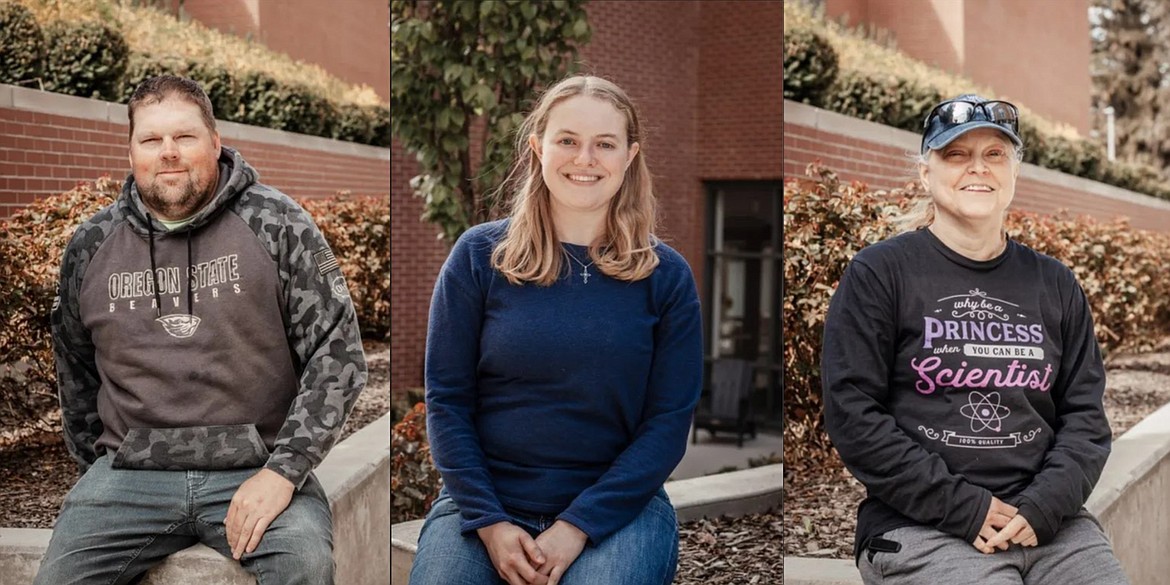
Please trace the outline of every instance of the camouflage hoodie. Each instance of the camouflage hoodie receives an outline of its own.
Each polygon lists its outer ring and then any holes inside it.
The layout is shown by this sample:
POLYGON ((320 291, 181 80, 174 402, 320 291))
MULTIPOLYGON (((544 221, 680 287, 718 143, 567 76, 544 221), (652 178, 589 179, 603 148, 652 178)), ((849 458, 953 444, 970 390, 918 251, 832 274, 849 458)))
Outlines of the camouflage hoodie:
POLYGON ((113 467, 147 469, 219 469, 266 466, 300 486, 337 440, 349 411, 366 382, 366 366, 353 304, 333 254, 308 214, 286 195, 257 181, 257 173, 234 149, 222 147, 218 192, 188 225, 171 232, 149 214, 130 175, 118 200, 79 227, 65 251, 52 318, 53 341, 66 444, 83 471, 103 453, 111 454, 113 467))

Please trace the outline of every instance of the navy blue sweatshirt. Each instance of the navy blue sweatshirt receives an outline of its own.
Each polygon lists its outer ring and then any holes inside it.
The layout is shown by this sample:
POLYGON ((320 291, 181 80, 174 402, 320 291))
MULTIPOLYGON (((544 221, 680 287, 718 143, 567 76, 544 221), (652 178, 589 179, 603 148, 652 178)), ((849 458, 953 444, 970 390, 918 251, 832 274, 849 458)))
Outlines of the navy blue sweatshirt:
POLYGON ((822 359, 826 429, 846 466, 868 490, 859 510, 855 555, 867 538, 903 525, 924 524, 973 542, 984 521, 993 495, 1019 508, 1043 544, 1052 540, 1063 520, 1080 511, 1096 483, 1110 451, 1111 435, 1103 407, 1104 370, 1086 298, 1071 271, 1058 261, 1010 240, 1002 255, 987 261, 974 261, 950 250, 926 228, 864 248, 850 263, 834 295, 826 321, 822 359))
MULTIPOLYGON (((587 283, 582 280, 580 266, 566 258, 562 276, 552 286, 514 285, 491 266, 491 253, 508 225, 505 220, 473 227, 458 240, 440 272, 431 304, 426 356, 427 425, 432 454, 447 489, 462 512, 464 533, 508 519, 504 508, 558 517, 580 528, 595 545, 639 515, 684 455, 691 414, 700 394, 703 362, 700 308, 693 274, 681 254, 658 242, 659 265, 649 277, 632 283, 611 279, 592 266, 587 283)), ((586 247, 564 244, 565 251, 588 264, 586 247)))

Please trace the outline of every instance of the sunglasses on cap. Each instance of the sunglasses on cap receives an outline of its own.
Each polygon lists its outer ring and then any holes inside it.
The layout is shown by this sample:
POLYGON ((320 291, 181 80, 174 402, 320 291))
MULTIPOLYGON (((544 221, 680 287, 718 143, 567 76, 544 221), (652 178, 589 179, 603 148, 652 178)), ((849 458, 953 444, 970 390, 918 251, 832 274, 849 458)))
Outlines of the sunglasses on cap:
POLYGON ((944 102, 933 108, 923 122, 924 131, 923 142, 924 147, 929 138, 943 133, 952 128, 975 122, 989 122, 1000 126, 1009 131, 1012 137, 1018 136, 1019 128, 1019 115, 1018 108, 1009 102, 997 100, 987 101, 975 101, 960 98, 944 102), (937 121, 941 126, 931 131, 931 125, 937 121))

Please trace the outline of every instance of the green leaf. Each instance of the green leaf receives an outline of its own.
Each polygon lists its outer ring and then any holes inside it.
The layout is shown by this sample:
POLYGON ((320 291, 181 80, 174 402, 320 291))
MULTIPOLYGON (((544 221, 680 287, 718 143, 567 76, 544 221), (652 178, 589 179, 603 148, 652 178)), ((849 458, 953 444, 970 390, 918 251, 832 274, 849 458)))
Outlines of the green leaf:
POLYGON ((573 25, 573 34, 575 38, 582 39, 586 37, 589 32, 589 27, 587 21, 583 18, 579 18, 573 25))
POLYGON ((448 63, 444 70, 443 77, 444 82, 451 83, 455 80, 463 75, 464 68, 462 64, 458 63, 448 63))
MULTIPOLYGON (((514 135, 533 99, 533 87, 547 87, 562 77, 573 64, 566 58, 578 49, 575 36, 588 31, 583 1, 549 3, 541 0, 477 1, 435 0, 426 18, 404 16, 414 4, 404 1, 392 21, 391 55, 392 109, 390 124, 393 135, 420 160, 420 172, 431 176, 423 216, 438 225, 445 239, 466 229, 471 212, 471 199, 477 193, 487 195, 497 187, 514 154, 514 135), (483 152, 470 153, 467 129, 473 115, 486 116, 490 124, 483 152), (473 177, 462 161, 481 171, 473 177)), ((293 99, 275 99, 272 108, 295 110, 310 106, 293 99)))

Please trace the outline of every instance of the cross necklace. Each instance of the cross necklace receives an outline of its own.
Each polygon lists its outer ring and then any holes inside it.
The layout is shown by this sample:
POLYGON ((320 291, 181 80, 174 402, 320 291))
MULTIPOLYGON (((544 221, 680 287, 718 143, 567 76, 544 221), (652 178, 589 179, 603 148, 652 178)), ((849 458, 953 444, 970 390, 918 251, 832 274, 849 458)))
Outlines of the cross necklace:
POLYGON ((566 254, 572 259, 577 262, 581 266, 583 270, 580 274, 583 280, 583 284, 587 284, 588 280, 591 275, 589 271, 588 272, 588 267, 594 264, 593 260, 586 264, 577 259, 574 255, 570 253, 566 249, 566 254))

